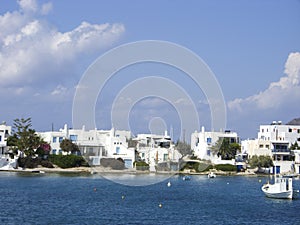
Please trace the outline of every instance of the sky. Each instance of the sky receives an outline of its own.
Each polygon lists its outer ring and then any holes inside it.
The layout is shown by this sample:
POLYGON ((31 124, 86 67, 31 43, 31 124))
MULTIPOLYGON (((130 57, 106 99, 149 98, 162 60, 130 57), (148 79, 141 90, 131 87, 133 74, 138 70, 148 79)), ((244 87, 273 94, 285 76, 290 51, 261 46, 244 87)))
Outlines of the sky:
MULTIPOLYGON (((0 0, 0 120, 12 125, 15 118, 32 118, 33 128, 38 131, 57 130, 66 124, 73 127, 74 99, 83 78, 101 57, 122 45, 149 40, 162 41, 166 43, 172 43, 197 55, 210 70, 217 83, 216 87, 220 88, 226 109, 225 124, 223 128, 237 132, 242 139, 255 138, 260 124, 268 124, 275 120, 285 123, 300 116, 300 1, 294 0, 254 0, 250 1, 246 0, 206 0, 175 1, 162 0, 142 1, 54 0, 50 1, 40 0, 0 0)), ((206 130, 214 129, 212 125, 213 111, 216 104, 212 106, 213 99, 208 96, 209 87, 204 83, 201 89, 184 71, 172 66, 156 62, 143 62, 127 66, 112 74, 99 91, 95 104, 95 128, 100 129, 130 129, 134 134, 151 132, 158 133, 168 130, 175 140, 179 139, 190 140, 190 133, 204 126, 206 130), (136 102, 130 94, 126 96, 124 91, 129 90, 142 97, 136 102), (149 95, 148 88, 157 93, 149 95)), ((97 71, 99 81, 104 75, 104 68, 97 71)), ((187 64, 189 60, 183 59, 187 64)))

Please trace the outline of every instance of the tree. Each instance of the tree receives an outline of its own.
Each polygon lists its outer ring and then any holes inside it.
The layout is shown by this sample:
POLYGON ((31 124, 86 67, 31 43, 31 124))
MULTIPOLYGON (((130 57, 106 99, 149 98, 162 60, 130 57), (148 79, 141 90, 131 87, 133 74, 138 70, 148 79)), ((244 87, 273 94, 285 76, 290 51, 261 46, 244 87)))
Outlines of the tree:
POLYGON ((212 148, 211 151, 212 149, 213 154, 215 154, 219 156, 221 156, 221 158, 225 160, 229 160, 235 158, 235 155, 239 152, 241 148, 239 144, 237 143, 230 143, 230 139, 228 138, 219 138, 218 140, 212 148))
POLYGON ((187 155, 191 155, 192 153, 191 146, 189 144, 182 142, 178 140, 175 147, 182 155, 183 156, 187 155))
POLYGON ((291 145, 290 149, 293 150, 295 150, 300 149, 300 147, 297 142, 296 140, 294 144, 291 144, 291 145))
POLYGON ((35 154, 35 149, 37 149, 41 144, 45 143, 41 137, 37 135, 35 130, 31 128, 32 124, 31 123, 31 118, 27 118, 27 119, 22 118, 20 119, 16 119, 14 120, 12 136, 8 137, 7 144, 8 142, 8 146, 13 146, 14 150, 18 150, 26 154, 26 156, 31 156, 35 154))
POLYGON ((74 152, 78 152, 80 151, 78 145, 74 143, 69 139, 64 139, 60 144, 60 149, 61 147, 62 151, 68 152, 69 154, 69 152, 73 153, 74 152))
POLYGON ((272 166, 273 166, 273 161, 271 157, 269 156, 265 156, 261 155, 259 156, 255 155, 250 158, 249 163, 252 168, 258 167, 259 168, 268 168, 272 166))

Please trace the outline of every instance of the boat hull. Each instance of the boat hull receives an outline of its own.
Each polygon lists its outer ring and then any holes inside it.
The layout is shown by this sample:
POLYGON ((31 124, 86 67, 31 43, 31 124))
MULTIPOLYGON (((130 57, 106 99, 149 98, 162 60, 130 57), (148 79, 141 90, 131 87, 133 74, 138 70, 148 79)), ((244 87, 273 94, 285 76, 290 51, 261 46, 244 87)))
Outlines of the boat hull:
POLYGON ((269 183, 262 186, 261 190, 265 193, 266 196, 270 198, 285 199, 292 199, 293 197, 293 193, 292 178, 275 178, 275 183, 273 184, 269 184, 269 183))
POLYGON ((292 199, 293 197, 293 192, 292 190, 284 192, 274 193, 270 193, 263 190, 263 191, 267 197, 271 198, 282 199, 292 199))

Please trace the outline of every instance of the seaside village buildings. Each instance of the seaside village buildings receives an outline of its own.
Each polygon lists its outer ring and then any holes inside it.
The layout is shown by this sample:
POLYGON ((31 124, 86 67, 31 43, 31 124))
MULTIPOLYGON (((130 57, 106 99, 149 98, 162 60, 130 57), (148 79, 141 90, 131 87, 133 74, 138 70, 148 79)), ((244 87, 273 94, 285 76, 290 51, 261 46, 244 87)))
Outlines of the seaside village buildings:
POLYGON ((57 131, 39 132, 39 135, 47 142, 51 144, 51 154, 64 154, 60 148, 60 144, 63 139, 69 139, 74 143, 78 145, 81 153, 89 162, 90 165, 95 166, 101 166, 101 159, 107 159, 112 158, 116 159, 121 158, 125 163, 125 168, 134 168, 134 162, 138 159, 147 162, 150 166, 150 170, 155 171, 155 166, 160 163, 166 162, 176 162, 178 163, 181 156, 172 143, 171 139, 165 132, 165 135, 139 134, 136 138, 132 138, 132 135, 130 131, 122 131, 113 129, 109 130, 85 130, 85 126, 81 129, 69 129, 66 124, 64 128, 57 131), (137 147, 129 147, 127 142, 131 139, 137 143, 137 147))
POLYGON ((253 140, 245 140, 241 142, 242 152, 247 153, 249 157, 256 155, 267 155, 271 156, 276 167, 276 173, 295 173, 300 174, 300 149, 290 150, 291 146, 296 143, 300 147, 300 125, 292 125, 290 124, 286 125, 279 121, 274 121, 269 125, 261 125, 258 134, 257 138, 253 140))
POLYGON ((0 168, 7 169, 12 169, 16 167, 17 163, 16 159, 12 159, 8 154, 10 153, 7 146, 7 139, 11 134, 11 126, 6 125, 5 121, 0 124, 0 168))
POLYGON ((232 143, 239 143, 240 141, 237 133, 229 130, 221 131, 215 132, 217 131, 205 131, 205 127, 202 127, 200 132, 195 131, 195 132, 191 134, 191 147, 196 157, 203 160, 209 160, 214 164, 235 164, 235 160, 221 160, 221 157, 219 157, 212 152, 212 148, 220 138, 229 138, 229 142, 232 143))
MULTIPOLYGON (((262 155, 272 157, 277 173, 295 173, 300 174, 300 148, 295 150, 290 149, 292 145, 296 143, 300 146, 300 125, 285 125, 280 121, 274 121, 269 125, 261 125, 256 139, 252 140, 244 140, 240 142, 239 138, 236 132, 229 131, 211 132, 206 132, 203 126, 200 132, 194 132, 191 136, 191 147, 194 152, 194 155, 203 160, 209 160, 214 164, 229 164, 236 165, 238 169, 246 166, 246 160, 255 155, 259 156, 262 155), (212 153, 212 145, 213 147, 220 138, 229 138, 230 143, 241 143, 241 153, 237 155, 235 160, 221 160, 221 158, 212 153)), ((269 172, 273 173, 275 168, 271 168, 269 172)))
MULTIPOLYGON (((134 138, 130 131, 112 130, 86 130, 84 126, 80 129, 71 129, 66 125, 61 129, 57 131, 37 132, 43 139, 50 144, 51 148, 50 154, 68 154, 60 149, 60 144, 64 139, 68 139, 79 146, 80 152, 89 162, 90 166, 101 166, 101 159, 122 159, 127 169, 134 168, 134 161, 143 161, 149 164, 150 170, 154 172, 159 168, 168 168, 172 170, 178 170, 179 162, 182 156, 176 148, 167 132, 161 135, 153 134, 139 134, 134 138)), ((247 160, 256 154, 258 156, 263 155, 272 157, 275 166, 268 171, 273 174, 276 167, 276 173, 295 173, 300 174, 300 125, 287 125, 283 124, 279 121, 274 121, 268 125, 260 125, 259 131, 256 139, 241 141, 237 133, 229 130, 221 131, 206 131, 203 126, 200 132, 195 131, 191 136, 191 147, 195 156, 201 160, 209 160, 214 164, 229 164, 236 165, 238 170, 247 168, 247 160), (229 160, 223 160, 211 150, 220 138, 228 138, 230 143, 237 143, 241 144, 241 152, 237 154, 235 159, 229 160), (290 149, 296 142, 299 146, 298 149, 290 149)), ((0 169, 10 169, 16 167, 16 161, 17 157, 10 158, 11 153, 7 146, 7 138, 11 133, 11 126, 6 125, 4 122, 0 125, 0 169)))

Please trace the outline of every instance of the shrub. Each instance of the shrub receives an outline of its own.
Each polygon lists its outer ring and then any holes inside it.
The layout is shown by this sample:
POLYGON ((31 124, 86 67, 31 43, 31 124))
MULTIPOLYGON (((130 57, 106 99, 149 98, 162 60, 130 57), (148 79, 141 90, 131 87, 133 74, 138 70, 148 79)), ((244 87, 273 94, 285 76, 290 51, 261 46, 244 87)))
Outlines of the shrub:
POLYGON ((42 160, 40 163, 41 166, 48 168, 54 168, 53 164, 47 160, 42 160))
POLYGON ((87 162, 86 162, 82 156, 72 155, 50 155, 49 157, 49 161, 54 164, 58 166, 58 167, 65 168, 69 168, 83 166, 88 166, 87 162))
POLYGON ((40 163, 41 159, 37 158, 33 158, 29 156, 30 157, 19 158, 18 161, 18 166, 25 168, 31 168, 29 169, 36 168, 40 163))
POLYGON ((135 160, 134 165, 136 168, 136 170, 143 170, 141 171, 149 170, 149 164, 145 163, 147 162, 141 161, 136 161, 135 160))
POLYGON ((237 171, 237 169, 235 165, 227 164, 217 164, 219 165, 215 165, 215 167, 217 170, 226 171, 237 171))
POLYGON ((102 158, 100 161, 100 165, 102 165, 104 167, 111 167, 109 168, 117 170, 121 170, 125 169, 125 163, 123 159, 121 158, 116 159, 112 158, 102 158))
POLYGON ((197 172, 201 172, 210 171, 208 170, 213 168, 213 166, 211 164, 207 163, 191 162, 188 162, 181 164, 181 169, 182 171, 186 169, 192 169, 196 171, 197 172))

